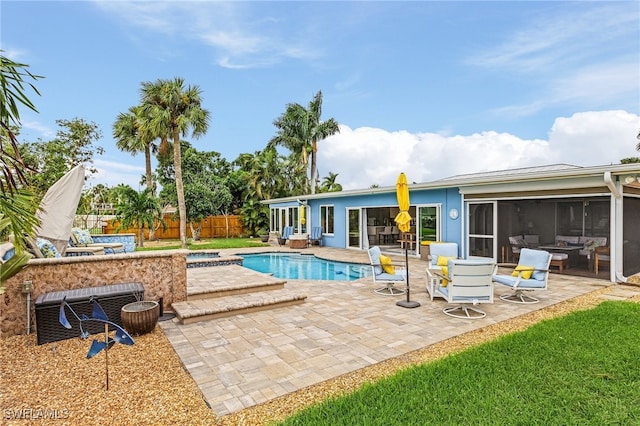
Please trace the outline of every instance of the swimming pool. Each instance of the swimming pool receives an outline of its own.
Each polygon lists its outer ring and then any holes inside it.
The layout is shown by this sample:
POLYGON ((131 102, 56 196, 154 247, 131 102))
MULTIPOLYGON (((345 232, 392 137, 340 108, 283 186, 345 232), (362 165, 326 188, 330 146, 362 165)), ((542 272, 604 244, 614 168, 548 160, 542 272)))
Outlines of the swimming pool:
POLYGON ((243 257, 243 266, 256 271, 266 273, 272 273, 276 278, 289 279, 330 280, 350 281, 369 276, 371 275, 371 269, 370 265, 355 264, 324 260, 311 255, 272 253, 265 254, 240 254, 239 256, 243 257))

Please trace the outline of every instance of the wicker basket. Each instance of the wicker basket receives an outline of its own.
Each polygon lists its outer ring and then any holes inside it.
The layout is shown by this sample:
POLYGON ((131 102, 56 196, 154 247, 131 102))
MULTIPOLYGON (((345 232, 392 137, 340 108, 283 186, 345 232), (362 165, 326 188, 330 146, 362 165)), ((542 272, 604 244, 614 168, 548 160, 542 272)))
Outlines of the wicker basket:
POLYGON ((121 318, 123 327, 132 335, 142 335, 151 332, 156 326, 159 316, 159 304, 155 301, 138 301, 124 305, 121 310, 121 318))

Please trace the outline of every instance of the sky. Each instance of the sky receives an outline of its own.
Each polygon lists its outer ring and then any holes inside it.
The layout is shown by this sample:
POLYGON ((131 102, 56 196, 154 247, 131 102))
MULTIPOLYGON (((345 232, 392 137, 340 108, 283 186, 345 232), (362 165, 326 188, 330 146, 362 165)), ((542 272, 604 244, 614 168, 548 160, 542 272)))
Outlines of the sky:
POLYGON ((212 113, 208 132, 198 139, 184 136, 197 150, 218 152, 229 161, 264 148, 277 131, 273 124, 291 102, 307 106, 318 91, 323 91, 322 120, 333 118, 340 124, 340 133, 319 142, 318 163, 320 179, 332 172, 345 190, 394 185, 400 171, 412 182, 428 182, 452 175, 562 163, 584 166, 616 164, 623 158, 640 156, 635 149, 640 122, 640 2, 493 1, 327 2, 267 1, 1 1, 0 6, 0 47, 7 58, 29 65, 30 72, 45 77, 35 82, 41 96, 30 93, 39 113, 21 109, 21 141, 52 140, 59 129, 55 120, 79 118, 96 123, 103 136, 97 143, 106 151, 94 160, 99 172, 89 183, 114 186, 124 182, 137 189, 144 171, 144 157, 118 151, 111 130, 118 114, 140 103, 140 83, 179 77, 200 89, 204 108, 212 113))

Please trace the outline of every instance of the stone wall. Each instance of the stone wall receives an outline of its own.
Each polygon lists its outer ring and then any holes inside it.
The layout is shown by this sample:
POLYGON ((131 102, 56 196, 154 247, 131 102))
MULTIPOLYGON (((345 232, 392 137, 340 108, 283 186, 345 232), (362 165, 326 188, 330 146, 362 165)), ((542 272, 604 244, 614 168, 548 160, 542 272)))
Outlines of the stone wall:
POLYGON ((5 283, 5 293, 0 296, 0 339, 15 335, 26 334, 27 316, 26 311, 27 295, 22 292, 23 281, 30 280, 34 283, 31 295, 31 332, 36 333, 35 302, 39 295, 50 292, 130 282, 141 282, 145 290, 144 299, 158 301, 162 296, 165 310, 169 310, 173 302, 186 300, 186 250, 157 251, 91 256, 68 257, 30 260, 28 266, 5 283))

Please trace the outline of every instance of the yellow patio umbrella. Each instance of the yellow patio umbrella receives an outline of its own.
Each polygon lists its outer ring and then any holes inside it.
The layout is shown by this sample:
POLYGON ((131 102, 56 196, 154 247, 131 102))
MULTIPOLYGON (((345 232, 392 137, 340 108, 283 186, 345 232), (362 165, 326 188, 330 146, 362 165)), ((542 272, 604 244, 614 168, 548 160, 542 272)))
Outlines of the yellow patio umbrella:
POLYGON ((395 218, 395 221, 400 231, 405 233, 410 231, 410 225, 411 217, 408 212, 410 205, 410 200, 407 180, 405 174, 401 173, 397 180, 396 187, 397 199, 400 212, 398 214, 395 218))
MULTIPOLYGON (((406 177, 404 173, 400 173, 396 185, 396 192, 399 209, 399 214, 394 218, 398 228, 403 234, 409 232, 411 227, 411 217, 409 213, 410 201, 408 185, 406 177)), ((408 260, 408 241, 404 234, 401 240, 405 246, 405 260, 406 282, 406 301, 402 300, 397 302, 396 305, 408 308, 413 308, 421 306, 418 302, 410 301, 409 269, 408 260)))
POLYGON ((305 215, 305 205, 301 205, 300 208, 300 222, 303 226, 306 222, 305 215))

